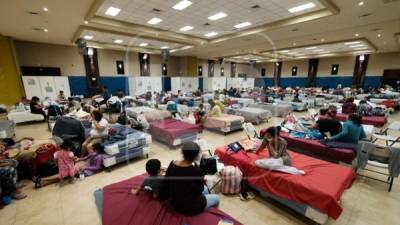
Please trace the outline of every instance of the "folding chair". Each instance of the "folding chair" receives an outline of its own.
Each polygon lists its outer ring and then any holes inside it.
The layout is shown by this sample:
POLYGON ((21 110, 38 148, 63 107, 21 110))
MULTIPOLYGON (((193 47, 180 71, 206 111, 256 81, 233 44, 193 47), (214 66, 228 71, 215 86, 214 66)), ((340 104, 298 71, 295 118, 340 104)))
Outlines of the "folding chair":
POLYGON ((243 123, 243 125, 242 126, 246 134, 249 139, 256 138, 261 138, 258 135, 257 131, 253 124, 251 123, 243 123))
POLYGON ((399 132, 400 130, 400 123, 399 121, 395 121, 391 123, 379 133, 377 134, 373 134, 372 136, 372 140, 370 140, 374 143, 379 140, 385 141, 386 145, 387 146, 391 147, 397 143, 400 143, 400 137, 397 133, 397 136, 392 136, 387 133, 390 131, 390 130, 399 132))

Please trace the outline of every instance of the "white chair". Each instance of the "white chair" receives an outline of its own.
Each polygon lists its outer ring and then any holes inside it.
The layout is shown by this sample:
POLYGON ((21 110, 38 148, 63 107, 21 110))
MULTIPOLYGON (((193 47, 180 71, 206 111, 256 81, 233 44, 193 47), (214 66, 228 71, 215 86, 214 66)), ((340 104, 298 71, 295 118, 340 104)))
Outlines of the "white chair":
POLYGON ((256 129, 252 123, 243 123, 243 125, 242 126, 246 134, 249 139, 255 138, 259 138, 258 134, 256 129))
POLYGON ((399 132, 400 130, 400 123, 399 121, 395 121, 391 123, 378 134, 373 134, 372 137, 372 142, 374 142, 374 143, 379 140, 385 141, 386 142, 386 146, 390 146, 390 147, 396 144, 396 143, 400 143, 400 137, 399 135, 395 136, 389 135, 388 131, 395 131, 399 132))

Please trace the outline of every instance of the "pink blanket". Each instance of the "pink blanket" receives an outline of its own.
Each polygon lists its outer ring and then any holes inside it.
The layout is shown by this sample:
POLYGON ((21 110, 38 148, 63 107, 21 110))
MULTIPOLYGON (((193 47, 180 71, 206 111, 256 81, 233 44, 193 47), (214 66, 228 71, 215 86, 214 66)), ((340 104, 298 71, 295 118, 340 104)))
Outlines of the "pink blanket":
POLYGON ((145 177, 143 174, 105 187, 103 195, 103 214, 102 221, 103 225, 157 225, 182 225, 186 224, 195 225, 217 225, 221 219, 231 221, 236 225, 242 224, 230 216, 216 208, 212 208, 208 209, 202 213, 194 216, 186 216, 178 213, 171 209, 166 202, 162 202, 155 200, 147 193, 141 193, 138 195, 134 195, 130 194, 130 190, 134 187, 139 188, 145 177))
POLYGON ((172 117, 171 116, 171 113, 169 111, 163 110, 155 110, 157 111, 153 111, 145 112, 144 115, 146 119, 149 123, 153 121, 161 120, 172 117))
POLYGON ((219 117, 207 117, 206 122, 205 120, 204 127, 207 128, 226 128, 230 127, 231 122, 236 121, 240 121, 242 124, 244 121, 244 117, 240 116, 224 114, 223 114, 219 117))
POLYGON ((166 140, 167 144, 169 145, 173 145, 174 140, 181 137, 183 135, 193 133, 197 133, 201 131, 201 128, 197 125, 190 124, 188 123, 173 119, 165 119, 167 120, 155 121, 150 123, 149 133, 154 137, 163 137, 162 139, 166 140))

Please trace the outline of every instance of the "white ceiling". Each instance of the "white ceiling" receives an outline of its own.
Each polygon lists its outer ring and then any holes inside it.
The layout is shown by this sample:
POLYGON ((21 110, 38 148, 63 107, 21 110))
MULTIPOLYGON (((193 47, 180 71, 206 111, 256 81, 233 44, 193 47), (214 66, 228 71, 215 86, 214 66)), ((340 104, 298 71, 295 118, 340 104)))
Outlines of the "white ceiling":
MULTIPOLYGON (((112 48, 117 46, 121 49, 127 41, 122 44, 113 44, 111 40, 124 36, 128 39, 139 36, 149 42, 150 40, 179 45, 171 55, 189 55, 201 58, 217 58, 227 56, 249 54, 260 55, 260 53, 277 49, 285 49, 300 46, 319 45, 323 39, 325 43, 338 42, 356 38, 365 39, 379 52, 400 52, 399 39, 395 34, 400 32, 400 1, 395 1, 388 3, 384 0, 363 0, 364 6, 358 6, 359 0, 319 0, 323 2, 330 2, 339 10, 332 14, 313 12, 293 18, 288 23, 272 22, 277 26, 262 25, 263 29, 255 27, 259 18, 266 13, 248 13, 249 6, 257 4, 261 6, 261 10, 268 10, 279 3, 284 9, 289 5, 301 2, 297 0, 243 0, 238 1, 218 0, 191 0, 194 4, 183 11, 174 12, 176 16, 192 9, 197 9, 198 4, 205 5, 201 15, 194 14, 178 19, 171 16, 161 17, 165 20, 157 26, 137 25, 95 15, 102 13, 103 0, 73 0, 63 1, 41 0, 6 0, 1 2, 0 13, 0 34, 12 37, 16 39, 37 42, 71 45, 86 30, 101 32, 98 41, 107 43, 106 48, 112 48), (251 18, 255 21, 249 32, 241 31, 208 40, 204 36, 193 34, 185 35, 175 29, 185 25, 191 25, 196 28, 192 31, 202 30, 195 24, 207 22, 219 24, 222 28, 216 31, 223 34, 235 24, 251 18), (206 18, 215 12, 224 11, 229 15, 215 23, 206 18), (163 31, 161 26, 172 26, 172 31, 163 31), (36 12, 40 15, 30 15, 28 11, 36 12), (241 12, 232 13, 228 10, 238 10, 241 12), (44 12, 43 7, 47 7, 50 11, 44 12), (31 28, 42 28, 37 32, 31 28), (89 20, 89 24, 84 23, 85 19, 89 20)), ((123 0, 124 3, 135 2, 143 8, 134 12, 143 19, 142 24, 156 15, 146 10, 154 8, 165 9, 164 13, 171 11, 171 7, 180 0, 148 0, 144 1, 132 0, 123 0)), ((285 15, 278 13, 270 20, 264 20, 268 23, 282 19, 285 15)), ((121 17, 128 11, 128 7, 121 6, 121 17)), ((120 0, 109 1, 105 0, 105 3, 117 4, 120 0)), ((153 45, 159 47, 158 43, 153 45)))
POLYGON ((206 38, 204 34, 215 31, 219 34, 213 38, 223 35, 234 33, 238 31, 257 26, 270 23, 311 12, 324 8, 324 6, 317 0, 243 0, 239 1, 227 0, 191 0, 192 5, 181 11, 171 8, 176 4, 182 0, 105 0, 98 9, 96 15, 99 16, 140 25, 149 26, 165 30, 192 35, 202 38, 206 38), (309 2, 316 4, 314 8, 291 14, 288 9, 297 6, 302 5, 309 2), (121 9, 120 13, 115 17, 104 14, 109 7, 112 7, 121 9), (223 12, 228 15, 224 18, 214 21, 209 20, 208 17, 219 12, 223 12), (236 30, 233 26, 243 22, 249 22, 253 24, 248 27, 236 30), (161 18, 163 21, 156 25, 150 25, 146 22, 153 18, 161 18), (183 33, 180 29, 185 26, 192 26, 194 29, 183 33), (251 7, 256 6, 257 4, 260 8, 255 9, 251 7), (211 25, 205 26, 206 22, 211 25), (161 10, 155 12, 153 9, 161 10))

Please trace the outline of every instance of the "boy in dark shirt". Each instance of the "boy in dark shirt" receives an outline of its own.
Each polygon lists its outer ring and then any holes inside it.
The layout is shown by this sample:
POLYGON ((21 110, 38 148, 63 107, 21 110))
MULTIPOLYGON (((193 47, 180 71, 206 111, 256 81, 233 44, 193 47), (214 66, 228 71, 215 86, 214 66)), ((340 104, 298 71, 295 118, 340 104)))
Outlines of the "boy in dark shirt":
POLYGON ((146 171, 149 175, 149 177, 145 178, 140 188, 140 189, 133 188, 131 191, 132 194, 137 194, 141 191, 147 191, 152 192, 153 196, 153 198, 157 199, 160 197, 160 193, 163 179, 165 174, 165 170, 161 168, 161 162, 157 159, 151 159, 146 162, 146 171))

